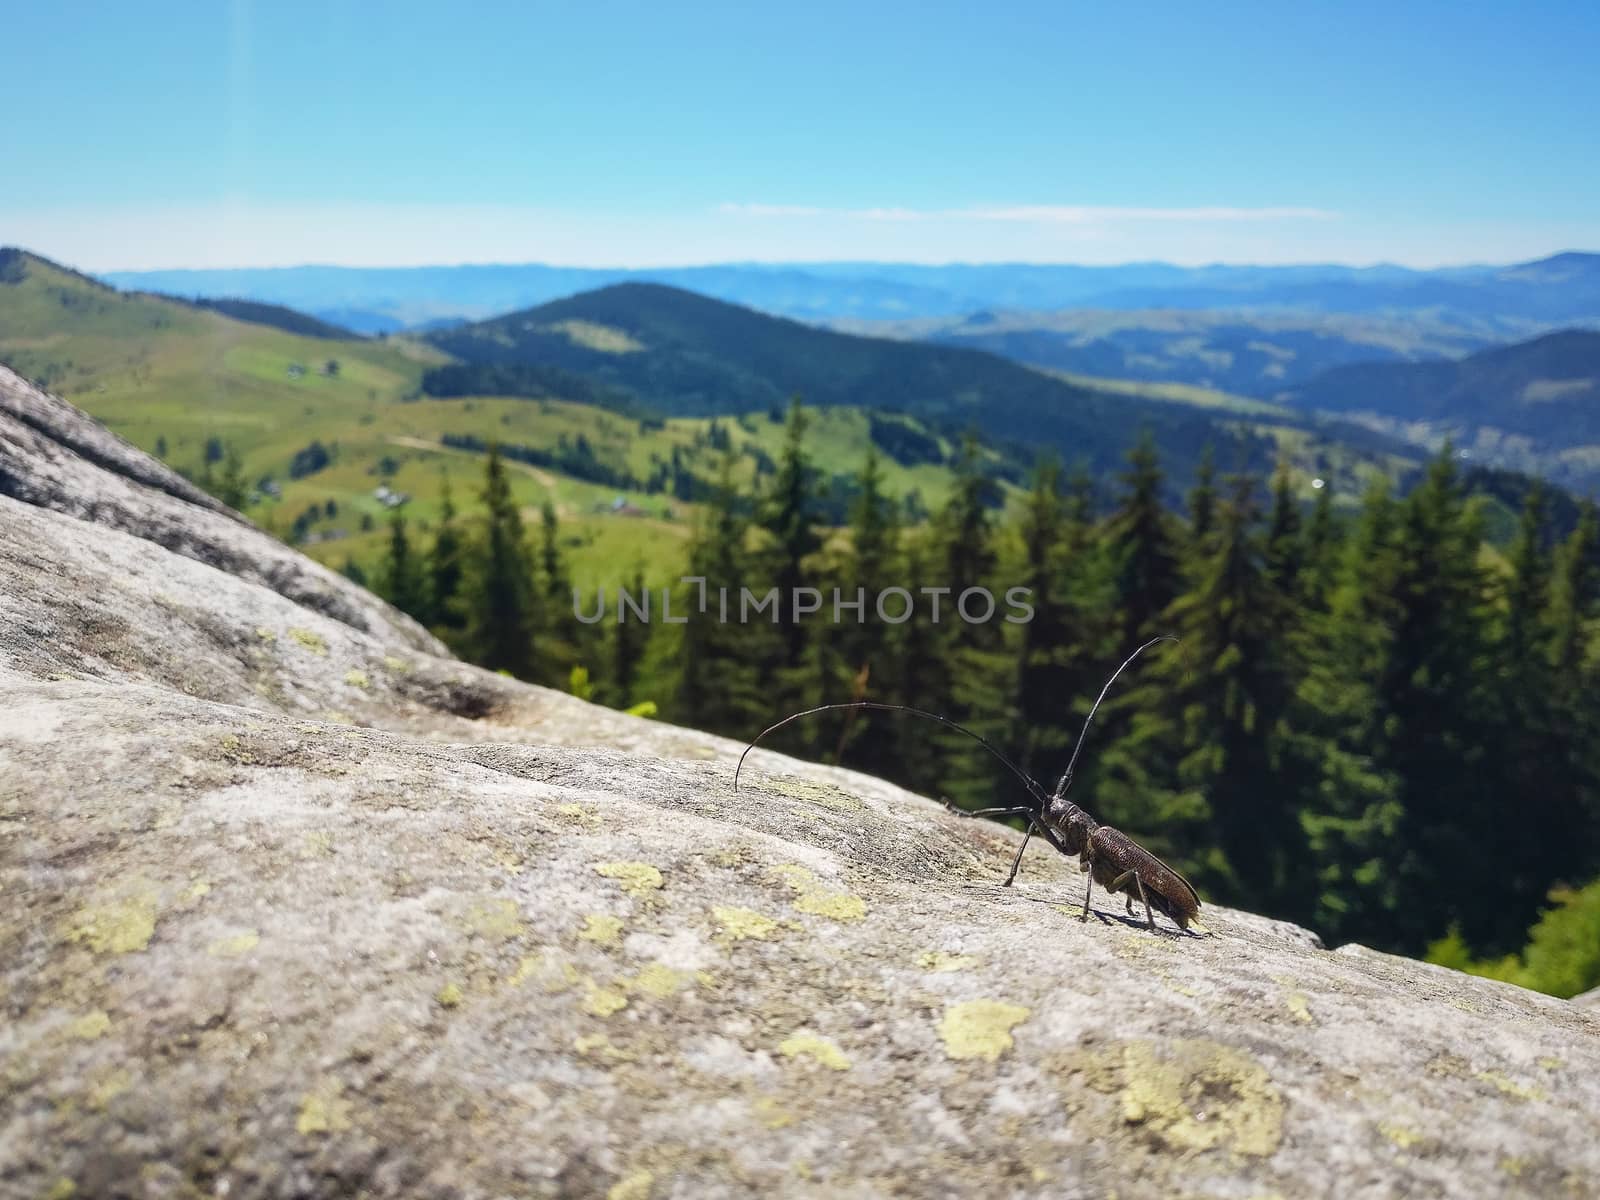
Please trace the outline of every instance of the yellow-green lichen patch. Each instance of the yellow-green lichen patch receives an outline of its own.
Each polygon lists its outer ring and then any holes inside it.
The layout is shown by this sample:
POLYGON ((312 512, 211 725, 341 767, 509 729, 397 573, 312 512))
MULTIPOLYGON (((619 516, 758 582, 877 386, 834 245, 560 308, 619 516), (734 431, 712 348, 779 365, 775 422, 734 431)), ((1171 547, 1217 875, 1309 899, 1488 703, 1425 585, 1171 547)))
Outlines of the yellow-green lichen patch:
POLYGON ((635 1060, 635 1055, 615 1045, 605 1033, 595 1033, 580 1036, 574 1040, 574 1050, 581 1055, 599 1059, 606 1062, 631 1062, 635 1060))
POLYGON ((210 883, 203 878, 194 880, 181 894, 180 899, 185 902, 191 902, 199 900, 209 894, 212 889, 210 883))
POLYGON ((301 846, 301 857, 308 858, 330 857, 334 854, 332 834, 327 831, 310 831, 303 834, 301 846))
POLYGON ((536 954, 523 957, 516 968, 508 979, 508 985, 512 987, 519 987, 537 973, 542 961, 541 957, 536 954))
POLYGON ((209 956, 230 958, 239 957, 251 951, 260 943, 259 933, 251 929, 212 942, 207 948, 209 956))
POLYGON ((713 906, 712 914, 720 929, 720 935, 730 941, 751 940, 766 940, 780 927, 775 920, 746 908, 723 906, 713 906))
POLYGON ((1290 992, 1286 998, 1286 1003, 1289 1010, 1294 1019, 1302 1023, 1315 1023, 1309 1008, 1309 997, 1303 992, 1290 992))
POLYGON ((1548 1098, 1547 1093, 1539 1087, 1521 1084, 1497 1071, 1487 1070, 1478 1072, 1474 1076, 1478 1081, 1491 1084, 1503 1094, 1520 1101, 1537 1100, 1541 1101, 1548 1098))
POLYGON ((629 990, 657 999, 662 999, 693 986, 699 977, 694 973, 673 968, 661 962, 647 964, 626 984, 629 990))
POLYGON ((924 952, 916 960, 917 965, 927 971, 938 973, 954 972, 967 969, 978 964, 981 960, 974 956, 937 951, 924 952))
POLYGON ((651 892, 660 890, 663 886, 663 876, 657 867, 646 863, 622 861, 596 864, 594 868, 597 873, 605 877, 618 880, 627 892, 636 899, 645 899, 651 892))
POLYGON ((473 903, 464 917, 464 925, 471 932, 493 941, 507 941, 520 936, 526 931, 516 901, 505 898, 484 898, 473 903))
POLYGON ((336 1080, 325 1080, 303 1097, 296 1123, 296 1129, 301 1135, 328 1134, 349 1130, 350 1125, 351 1104, 342 1097, 343 1086, 336 1080))
POLYGON ((1515 1156, 1503 1156, 1498 1161, 1497 1165, 1501 1171, 1514 1178, 1523 1175, 1530 1165, 1529 1159, 1515 1156))
POLYGON ((773 867, 773 872, 785 881, 795 894, 794 907, 798 911, 842 922, 862 920, 866 913, 866 903, 859 897, 846 892, 833 892, 825 889, 813 873, 804 867, 792 864, 773 867))
POLYGON ((411 664, 405 660, 391 655, 384 657, 383 664, 386 669, 395 675, 408 675, 412 669, 411 664))
POLYGON ((59 1177, 51 1187, 43 1193, 43 1200, 70 1200, 77 1195, 77 1188, 75 1183, 72 1179, 65 1177, 59 1177))
POLYGON ((312 631, 301 628, 295 627, 287 631, 288 637, 298 644, 315 654, 326 657, 328 651, 327 643, 322 636, 312 631))
POLYGON ((766 786, 779 793, 836 811, 847 812, 861 811, 864 806, 859 799, 831 785, 794 776, 781 776, 766 781, 766 786))
POLYGON ((90 1087, 87 1098, 87 1103, 91 1110, 102 1111, 116 1098, 130 1090, 133 1085, 133 1077, 130 1071, 124 1068, 117 1068, 97 1079, 90 1087))
POLYGON ((796 1119, 795 1114, 781 1104, 776 1096, 760 1096, 752 1104, 752 1108, 757 1118, 766 1128, 776 1130, 792 1125, 796 1119))
POLYGON ((993 1000, 983 999, 955 1004, 948 1008, 940 1023, 939 1033, 945 1044, 948 1056, 953 1059, 983 1059, 994 1062, 1014 1045, 1010 1030, 1031 1015, 1027 1007, 993 1000))
POLYGON ((591 828, 595 828, 601 825, 601 818, 577 803, 564 803, 557 806, 555 810, 556 814, 568 820, 576 822, 591 828))
POLYGON ((1402 1151, 1410 1151, 1426 1140, 1426 1135, 1408 1126, 1391 1122, 1381 1122, 1378 1126, 1378 1131, 1402 1151))
POLYGON ((96 953, 122 954, 145 950, 154 932, 157 911, 156 896, 149 891, 81 908, 68 924, 63 935, 65 941, 85 945, 96 953))
POLYGON ((1120 1079, 1123 1123, 1140 1127, 1176 1151, 1194 1152, 1223 1148, 1242 1155, 1263 1157, 1274 1153, 1282 1138, 1284 1100, 1263 1067, 1241 1050, 1205 1040, 1182 1040, 1160 1044, 1136 1040, 1112 1051, 1116 1079, 1120 1079))
POLYGON ((604 988, 590 981, 588 986, 583 1005, 585 1011, 595 1016, 608 1017, 626 1008, 628 1003, 627 997, 622 991, 612 988, 604 988))
POLYGON ((584 919, 584 925, 578 935, 580 939, 589 941, 605 947, 614 947, 620 945, 623 922, 621 918, 604 914, 587 914, 584 919))
POLYGON ((276 641, 277 637, 276 632, 264 626, 258 627, 255 631, 256 635, 261 641, 271 643, 276 641))
POLYGON ((464 991, 459 983, 452 981, 445 984, 435 995, 436 1002, 443 1008, 452 1009, 460 1006, 464 999, 464 991))
POLYGON ((1547 1056, 1537 1059, 1537 1065, 1546 1070, 1551 1071, 1555 1071, 1561 1069, 1564 1064, 1562 1060, 1556 1057, 1547 1056))
POLYGON ((850 1069, 851 1061, 836 1044, 829 1040, 813 1034, 800 1033, 785 1039, 779 1046, 779 1053, 790 1060, 808 1058, 829 1069, 842 1072, 850 1069))
POLYGON ((351 669, 344 675, 344 681, 347 685, 364 690, 370 687, 370 679, 364 671, 357 669, 351 669))
POLYGON ((67 1028, 67 1035, 72 1038, 83 1040, 94 1040, 100 1038, 110 1030, 111 1022, 107 1013, 102 1010, 94 1010, 72 1021, 67 1028))
POLYGON ((648 1200, 654 1181, 654 1173, 644 1170, 631 1172, 607 1191, 607 1200, 648 1200))

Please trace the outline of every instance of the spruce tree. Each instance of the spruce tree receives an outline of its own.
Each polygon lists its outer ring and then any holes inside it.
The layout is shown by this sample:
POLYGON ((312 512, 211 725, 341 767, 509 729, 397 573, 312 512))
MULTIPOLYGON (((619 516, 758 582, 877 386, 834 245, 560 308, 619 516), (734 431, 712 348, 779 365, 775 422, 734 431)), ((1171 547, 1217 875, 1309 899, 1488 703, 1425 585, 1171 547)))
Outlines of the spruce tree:
POLYGON ((1549 653, 1563 694, 1575 695, 1590 670, 1590 650, 1595 644, 1591 630, 1600 616, 1600 513, 1591 499, 1582 506, 1577 524, 1555 557, 1549 603, 1548 623, 1551 630, 1549 653))
MULTIPOLYGON (((871 447, 858 478, 858 490, 851 508, 849 548, 833 575, 844 602, 863 601, 859 621, 841 609, 841 624, 829 627, 825 637, 817 641, 833 650, 834 668, 826 673, 827 694, 822 699, 883 699, 894 694, 897 665, 894 659, 895 627, 878 619, 876 599, 887 588, 901 585, 895 569, 898 557, 899 526, 894 502, 884 493, 881 461, 875 447, 871 447)), ((837 744, 840 759, 868 772, 882 774, 894 771, 894 735, 887 722, 871 720, 864 714, 847 714, 837 744)))
POLYGON ((790 404, 784 443, 772 488, 760 508, 760 522, 773 541, 766 557, 766 576, 778 589, 780 609, 778 624, 782 649, 776 658, 763 663, 763 686, 770 689, 777 704, 797 708, 816 702, 821 683, 807 655, 821 611, 808 619, 794 615, 796 599, 802 588, 814 587, 817 582, 811 560, 823 544, 817 530, 816 472, 803 446, 809 422, 798 397, 790 404))
POLYGON ((1329 599, 1338 571, 1341 527, 1333 512, 1334 489, 1331 481, 1324 481, 1322 487, 1318 488, 1310 517, 1305 527, 1302 594, 1306 604, 1315 611, 1326 611, 1329 599))
POLYGON ((586 661, 590 647, 585 635, 589 628, 578 621, 575 614, 571 577, 560 544, 560 523, 554 504, 547 498, 541 506, 538 557, 538 577, 541 596, 540 607, 543 623, 540 651, 540 673, 553 686, 563 686, 574 666, 590 666, 586 661))
POLYGON ((1454 917, 1472 946, 1497 946, 1508 929, 1514 940, 1528 924, 1527 913, 1512 913, 1506 905, 1508 877, 1495 857, 1505 801, 1490 769, 1490 707, 1500 702, 1486 691, 1482 669, 1491 650, 1485 580, 1478 562, 1482 533, 1477 511, 1468 503, 1448 444, 1400 507, 1387 587, 1393 617, 1381 627, 1387 636, 1376 678, 1373 752, 1399 782, 1400 825, 1389 847, 1386 868, 1404 900, 1390 916, 1385 940, 1416 954, 1454 917), (1471 891, 1458 886, 1462 878, 1476 881, 1471 891))
POLYGON ((411 545, 404 513, 397 509, 391 515, 389 521, 389 536, 385 556, 380 565, 378 584, 378 592, 399 610, 419 619, 425 619, 427 614, 427 598, 422 571, 422 563, 411 545))
POLYGON ((538 609, 523 523, 497 446, 491 445, 486 461, 482 524, 468 552, 465 643, 471 660, 490 669, 506 671, 521 678, 534 678, 536 664, 534 638, 538 620, 538 609))
POLYGON ((1294 494, 1291 477, 1286 462, 1280 462, 1273 481, 1273 498, 1265 545, 1266 567, 1272 584, 1279 594, 1291 603, 1299 600, 1302 592, 1301 574, 1304 567, 1305 552, 1299 503, 1294 494))
POLYGON ((688 575, 704 582, 678 590, 674 599, 674 621, 687 620, 670 626, 678 640, 676 656, 678 668, 671 715, 676 722, 737 737, 749 737, 786 713, 762 680, 770 678, 784 649, 777 630, 767 614, 750 613, 748 622, 743 621, 741 588, 748 586, 760 598, 751 556, 746 547, 751 522, 740 506, 733 481, 733 455, 724 456, 719 478, 690 546, 688 575))
POLYGON ((1190 542, 1193 552, 1202 554, 1214 526, 1216 505, 1215 466, 1214 446, 1208 442, 1203 449, 1201 458, 1196 468, 1195 484, 1188 494, 1187 500, 1190 522, 1190 542))
POLYGON ((446 631, 457 631, 462 627, 463 618, 459 605, 463 571, 463 545, 455 520, 456 514, 448 475, 442 475, 439 522, 427 562, 427 608, 429 624, 446 631))
POLYGON ((1587 705, 1569 706, 1549 651, 1554 629, 1549 619, 1553 569, 1548 549, 1548 504, 1543 487, 1536 484, 1526 495, 1518 530, 1509 551, 1510 573, 1502 582, 1501 623, 1492 713, 1497 726, 1489 769, 1499 777, 1501 794, 1516 797, 1517 820, 1504 822, 1496 863, 1505 911, 1477 937, 1478 948, 1499 951, 1513 948, 1520 939, 1518 924, 1525 927, 1540 909, 1552 882, 1573 882, 1591 874, 1595 826, 1589 801, 1593 793, 1592 750, 1582 731, 1587 705))
POLYGON ((1177 543, 1172 520, 1161 503, 1164 480, 1152 435, 1145 429, 1128 457, 1129 468, 1120 476, 1126 491, 1105 532, 1114 567, 1114 605, 1121 618, 1120 643, 1128 651, 1162 629, 1157 628, 1159 617, 1178 594, 1181 578, 1177 543))
POLYGON ((1088 535, 1088 500, 1079 477, 1070 496, 1059 492, 1060 468, 1053 459, 1046 458, 1038 465, 1021 519, 1022 555, 1020 583, 1029 589, 1032 619, 1016 628, 1016 671, 1013 725, 1007 740, 1021 766, 1042 779, 1052 779, 1066 767, 1082 714, 1086 712, 1099 681, 1093 676, 1104 649, 1105 605, 1098 591, 1103 579, 1088 535))
MULTIPOLYGON (((635 611, 625 604, 614 610, 615 623, 612 627, 608 674, 603 683, 601 696, 614 707, 628 708, 650 697, 641 697, 637 692, 653 626, 640 619, 635 611)), ((647 603, 645 581, 642 569, 636 568, 626 588, 637 603, 647 603)), ((659 619, 660 613, 650 611, 651 620, 659 619)))

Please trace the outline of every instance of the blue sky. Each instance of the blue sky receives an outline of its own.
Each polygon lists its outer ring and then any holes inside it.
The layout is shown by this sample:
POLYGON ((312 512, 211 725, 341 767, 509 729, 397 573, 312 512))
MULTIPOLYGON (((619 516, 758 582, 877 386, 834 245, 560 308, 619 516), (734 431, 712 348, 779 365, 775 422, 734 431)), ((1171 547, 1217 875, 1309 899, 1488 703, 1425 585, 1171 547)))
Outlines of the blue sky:
POLYGON ((1567 249, 1600 249, 1600 9, 1590 3, 1457 3, 831 4, 262 3, 30 4, 1 0, 11 57, 0 84, 0 237, 90 270, 331 262, 358 265, 530 261, 598 265, 662 265, 734 260, 1400 262, 1418 265, 1519 260, 1567 249))

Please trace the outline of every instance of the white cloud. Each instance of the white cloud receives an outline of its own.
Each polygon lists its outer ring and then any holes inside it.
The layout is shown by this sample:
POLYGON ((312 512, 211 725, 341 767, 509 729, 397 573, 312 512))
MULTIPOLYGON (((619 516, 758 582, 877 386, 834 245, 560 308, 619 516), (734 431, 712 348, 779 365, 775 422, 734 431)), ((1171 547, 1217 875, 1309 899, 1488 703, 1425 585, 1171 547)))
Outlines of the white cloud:
POLYGON ((775 217, 802 217, 881 221, 966 221, 1085 225, 1142 222, 1264 222, 1337 219, 1338 213, 1318 208, 1285 206, 1251 207, 1212 206, 1163 208, 1159 207, 1078 205, 1030 205, 984 206, 958 209, 920 210, 901 207, 878 207, 862 209, 832 209, 813 206, 754 203, 723 203, 716 211, 729 216, 775 217))
POLYGON ((107 207, 27 211, 0 209, 0 244, 17 244, 86 271, 175 267, 285 266, 316 263, 356 266, 541 262, 555 265, 647 267, 732 262, 894 261, 911 263, 1006 262, 1105 264, 1160 260, 1181 264, 1338 262, 1359 265, 1390 261, 1420 267, 1467 263, 1524 261, 1558 251, 1600 247, 1600 219, 1562 224, 1398 218, 1294 208, 1190 208, 1020 205, 946 209, 869 208, 829 209, 803 205, 728 205, 667 212, 557 210, 528 205, 273 204, 239 201, 139 209, 107 207))

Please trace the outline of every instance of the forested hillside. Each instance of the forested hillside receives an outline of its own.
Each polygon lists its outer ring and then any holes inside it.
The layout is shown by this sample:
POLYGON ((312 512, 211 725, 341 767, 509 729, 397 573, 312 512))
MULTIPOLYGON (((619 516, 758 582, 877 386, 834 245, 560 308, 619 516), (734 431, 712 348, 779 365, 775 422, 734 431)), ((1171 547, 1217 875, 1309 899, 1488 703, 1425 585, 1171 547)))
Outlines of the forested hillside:
POLYGON ((975 351, 844 335, 765 315, 661 285, 624 284, 429 336, 431 345, 480 370, 482 383, 475 387, 464 368, 447 368, 424 380, 424 388, 444 395, 505 386, 508 374, 532 369, 577 372, 663 414, 704 416, 764 411, 797 395, 817 407, 856 406, 904 412, 955 431, 971 426, 994 441, 1050 447, 1097 472, 1110 470, 1139 427, 1149 425, 1180 478, 1191 474, 1204 441, 1215 440, 1231 462, 1242 454, 1258 466, 1272 458, 1267 440, 1218 426, 1211 415, 1184 406, 1102 394, 1039 374, 992 355, 975 351))

